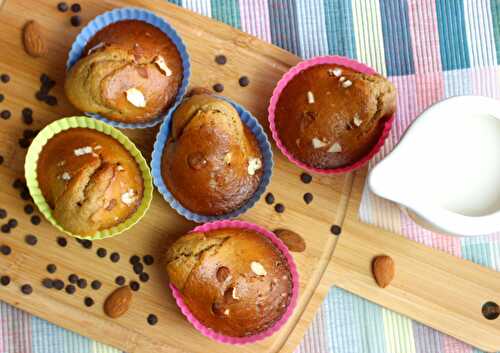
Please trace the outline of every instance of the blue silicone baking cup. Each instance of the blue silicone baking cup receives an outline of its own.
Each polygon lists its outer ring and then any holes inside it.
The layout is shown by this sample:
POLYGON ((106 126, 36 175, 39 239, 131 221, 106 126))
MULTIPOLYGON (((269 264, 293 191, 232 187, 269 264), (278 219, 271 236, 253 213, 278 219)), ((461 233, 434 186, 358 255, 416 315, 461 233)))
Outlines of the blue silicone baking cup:
POLYGON ((143 9, 135 8, 119 8, 104 13, 98 16, 91 21, 83 28, 74 41, 70 50, 66 64, 66 70, 68 70, 82 57, 84 49, 89 40, 99 31, 105 27, 113 23, 125 20, 140 20, 148 23, 162 30, 172 41, 176 46, 182 60, 183 78, 175 100, 167 112, 149 121, 142 123, 128 123, 120 122, 108 119, 96 113, 85 112, 84 114, 90 117, 98 119, 114 127, 134 129, 135 128, 148 128, 156 125, 165 119, 174 108, 182 99, 186 92, 189 82, 191 71, 189 56, 186 47, 181 38, 174 29, 167 21, 151 12, 143 9))
POLYGON ((224 100, 231 104, 237 111, 241 120, 250 130, 256 138, 263 158, 263 173, 260 184, 254 194, 239 208, 229 213, 215 216, 210 216, 194 213, 183 206, 173 195, 168 189, 163 179, 161 171, 162 157, 164 149, 170 133, 171 126, 174 109, 170 112, 160 128, 155 142, 151 161, 153 181, 157 188, 164 198, 170 205, 174 209, 181 215, 189 220, 199 223, 203 223, 234 218, 242 214, 252 207, 260 198, 265 191, 271 179, 273 167, 273 154, 269 140, 264 130, 256 118, 248 111, 238 104, 225 97, 219 96, 213 96, 224 100))

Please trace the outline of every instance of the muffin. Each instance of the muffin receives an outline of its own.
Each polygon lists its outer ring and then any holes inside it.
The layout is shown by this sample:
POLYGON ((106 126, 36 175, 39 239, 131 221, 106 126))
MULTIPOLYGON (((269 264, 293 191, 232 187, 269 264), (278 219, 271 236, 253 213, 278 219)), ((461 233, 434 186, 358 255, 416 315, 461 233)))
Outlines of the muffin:
POLYGON ((184 101, 172 115, 171 131, 162 155, 161 174, 168 189, 181 205, 192 212, 206 216, 214 216, 227 214, 239 208, 253 196, 259 186, 263 173, 263 159, 257 140, 250 130, 241 120, 236 110, 230 103, 209 94, 195 94, 184 101))
POLYGON ((141 203, 144 191, 144 185, 140 169, 135 159, 125 148, 121 143, 110 136, 95 130, 86 128, 71 128, 57 134, 49 140, 40 153, 37 166, 37 176, 39 187, 57 222, 66 230, 74 234, 83 236, 92 235, 99 231, 111 228, 125 221, 134 213, 141 203))
POLYGON ((377 74, 365 74, 344 66, 334 64, 324 63, 311 66, 297 73, 286 85, 280 94, 275 110, 274 121, 277 135, 288 152, 301 162, 314 168, 323 169, 333 169, 348 166, 360 160, 372 150, 382 136, 385 123, 396 111, 396 91, 394 86, 385 78, 377 74))
POLYGON ((67 74, 65 84, 65 92, 70 102, 79 109, 86 112, 96 113, 111 120, 127 123, 138 123, 147 122, 166 112, 174 103, 183 79, 182 59, 174 43, 162 30, 146 22, 137 20, 124 20, 108 25, 95 34, 87 43, 83 55, 71 68, 67 74))
POLYGON ((170 281, 178 290, 184 302, 193 316, 205 326, 220 334, 232 337, 246 337, 258 334, 273 326, 285 313, 292 297, 293 289, 292 275, 286 258, 270 239, 252 229, 232 228, 224 228, 205 232, 190 233, 179 238, 168 250, 166 256, 166 268, 170 281))

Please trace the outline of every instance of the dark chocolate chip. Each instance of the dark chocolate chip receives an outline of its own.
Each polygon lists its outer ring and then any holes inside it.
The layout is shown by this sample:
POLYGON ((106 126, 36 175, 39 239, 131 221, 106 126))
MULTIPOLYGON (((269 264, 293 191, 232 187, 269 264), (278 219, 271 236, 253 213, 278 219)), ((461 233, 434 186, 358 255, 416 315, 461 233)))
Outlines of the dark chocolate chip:
POLYGON ((47 96, 46 98, 45 96, 45 101, 49 106, 53 106, 57 105, 58 101, 56 97, 54 96, 47 96))
POLYGON ((239 84, 241 87, 245 87, 249 85, 250 81, 248 77, 246 76, 241 76, 239 79, 239 84))
POLYGON ((34 206, 30 204, 26 204, 24 208, 24 212, 29 215, 33 213, 34 211, 34 206))
POLYGON ((304 201, 306 204, 310 204, 311 203, 313 199, 313 195, 312 194, 308 192, 309 193, 305 193, 303 196, 304 201))
POLYGON ((122 276, 120 275, 115 278, 115 283, 120 286, 124 285, 125 283, 125 278, 122 276))
POLYGON ((83 239, 81 243, 82 246, 86 249, 91 249, 92 247, 92 241, 91 241, 87 239, 83 239))
POLYGON ((138 291, 140 289, 140 285, 139 283, 135 281, 131 281, 129 285, 130 285, 131 290, 136 291, 138 291))
POLYGON ((49 76, 47 74, 43 73, 40 76, 40 81, 42 85, 47 85, 47 84, 50 80, 49 76))
POLYGON ((41 91, 37 91, 35 95, 35 98, 40 101, 44 101, 47 95, 47 94, 40 90, 41 91))
POLYGON ((0 284, 4 286, 6 286, 10 284, 10 280, 11 281, 9 276, 5 275, 4 275, 0 277, 0 284))
POLYGON ((56 240, 59 246, 64 247, 68 246, 67 245, 67 239, 63 237, 57 237, 57 240, 56 240))
POLYGON ((115 252, 110 255, 110 260, 115 263, 119 261, 120 259, 120 254, 115 252))
POLYGON ((0 94, 0 102, 2 102, 5 98, 6 97, 2 94, 0 94))
POLYGON ((283 204, 279 203, 275 205, 275 211, 279 213, 283 213, 285 209, 285 206, 283 204))
POLYGON ((143 273, 140 273, 139 278, 141 282, 147 282, 149 279, 149 274, 145 272, 141 272, 143 273))
POLYGON ((306 184, 307 184, 311 183, 312 179, 312 176, 310 174, 303 172, 300 176, 301 181, 306 184))
POLYGON ((140 262, 140 257, 136 255, 132 255, 134 256, 131 256, 129 262, 131 263, 129 264, 135 265, 135 264, 140 262))
POLYGON ((332 225, 330 229, 331 233, 335 235, 340 235, 341 231, 341 227, 337 225, 332 225))
POLYGON ((87 286, 87 280, 83 278, 79 278, 77 282, 77 286, 82 289, 85 289, 87 286))
POLYGON ((0 165, 3 164, 4 160, 4 157, 0 155, 0 165))
POLYGON ((79 3, 75 3, 71 5, 71 11, 77 13, 81 11, 81 5, 79 3))
POLYGON ((57 9, 61 12, 66 12, 68 9, 68 4, 65 2, 60 2, 59 4, 58 2, 57 9))
POLYGON ((76 274, 70 274, 68 277, 69 282, 73 284, 76 284, 77 283, 79 278, 78 277, 76 274))
POLYGON ((18 189, 20 189, 24 187, 24 183, 23 182, 20 178, 16 178, 13 183, 13 185, 12 183, 13 188, 18 189))
POLYGON ((11 112, 8 110, 3 110, 0 114, 1 118, 5 120, 9 119, 11 116, 11 112))
POLYGON ((149 266, 153 264, 154 262, 154 257, 151 255, 145 255, 143 258, 144 263, 149 266))
POLYGON ((31 125, 33 122, 33 117, 29 116, 23 116, 23 118, 22 118, 24 123, 27 125, 31 125))
POLYGON ((4 209, 0 209, 0 219, 3 219, 7 217, 7 211, 4 209))
POLYGON ((71 284, 67 284, 69 285, 66 285, 65 290, 67 294, 71 294, 70 295, 75 293, 76 289, 77 288, 73 285, 71 284))
POLYGON ((30 145, 30 140, 26 138, 22 138, 18 140, 19 146, 22 148, 28 148, 30 145))
POLYGON ((84 304, 88 307, 92 307, 90 306, 94 305, 94 301, 93 299, 89 297, 85 297, 84 300, 84 304))
POLYGON ((29 234, 25 236, 25 242, 29 245, 33 246, 37 244, 37 240, 38 241, 36 236, 31 234, 29 234))
POLYGON ((24 189, 20 192, 20 196, 23 200, 27 201, 31 199, 31 197, 28 189, 24 189))
POLYGON ((215 62, 220 65, 222 65, 226 64, 227 60, 227 57, 224 55, 217 55, 215 58, 215 62))
POLYGON ((30 295, 33 291, 32 286, 28 284, 25 284, 21 286, 21 292, 26 295, 30 295))
POLYGON ((36 135, 34 131, 34 130, 29 129, 25 129, 23 132, 23 137, 27 139, 34 138, 36 135))
POLYGON ((273 194, 271 193, 267 193, 266 197, 265 198, 266 203, 270 205, 271 205, 275 202, 275 198, 273 194))
POLYGON ((220 83, 217 83, 212 86, 214 87, 212 87, 215 92, 220 93, 224 91, 224 85, 220 83))
POLYGON ((6 256, 11 254, 12 250, 11 249, 8 245, 1 245, 0 248, 0 253, 1 253, 6 256))
POLYGON ((134 273, 139 274, 143 272, 144 268, 143 264, 141 263, 137 263, 133 265, 133 269, 134 273))
POLYGON ((7 74, 1 74, 0 77, 1 82, 6 83, 8 83, 10 80, 10 76, 7 74))
POLYGON ((99 280, 93 280, 91 283, 91 288, 95 290, 97 290, 101 288, 102 284, 99 280))
POLYGON ((75 27, 76 27, 80 26, 81 22, 81 20, 80 16, 76 15, 72 15, 74 16, 71 16, 70 21, 71 25, 75 27))
POLYGON ((31 218, 31 223, 34 225, 39 225, 41 221, 41 218, 37 215, 33 215, 31 218))
POLYGON ((8 222, 9 227, 12 228, 16 228, 18 224, 18 221, 15 219, 10 219, 8 222))
POLYGON ((106 257, 107 253, 107 250, 104 248, 98 248, 96 252, 97 256, 101 258, 102 258, 106 257))
POLYGON ((53 287, 58 290, 62 290, 65 286, 64 282, 62 280, 58 279, 57 279, 53 281, 53 287))
POLYGON ((27 117, 31 117, 33 113, 33 110, 31 108, 25 107, 27 108, 23 108, 22 112, 22 116, 25 117, 25 116, 27 117))
POLYGON ((53 288, 53 281, 49 278, 44 278, 42 281, 42 285, 46 288, 50 289, 53 288))
POLYGON ((10 228, 8 224, 3 224, 0 229, 1 231, 2 232, 8 234, 6 233, 10 233, 10 228))
POLYGON ((55 273, 57 270, 57 266, 54 264, 48 264, 46 268, 46 270, 50 273, 55 273))
POLYGON ((157 324, 158 320, 157 316, 153 314, 149 314, 147 318, 147 321, 149 325, 155 325, 157 324))

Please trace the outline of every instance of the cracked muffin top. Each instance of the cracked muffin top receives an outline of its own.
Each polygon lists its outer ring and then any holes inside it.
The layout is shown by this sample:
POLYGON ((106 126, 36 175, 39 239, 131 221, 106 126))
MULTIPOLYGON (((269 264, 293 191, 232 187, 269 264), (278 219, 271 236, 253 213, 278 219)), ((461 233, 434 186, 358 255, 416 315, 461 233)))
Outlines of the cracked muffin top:
POLYGON ((396 111, 396 89, 386 78, 376 74, 370 75, 361 73, 346 67, 330 64, 321 64, 306 69, 296 75, 286 86, 281 93, 275 110, 275 124, 280 139, 286 148, 295 158, 312 167, 324 169, 332 169, 349 165, 359 160, 371 150, 381 136, 385 121, 396 111))
POLYGON ((221 99, 208 94, 196 94, 183 101, 173 114, 171 132, 162 156, 162 176, 169 190, 183 206, 193 212, 207 216, 227 214, 241 207, 256 191, 261 181, 263 173, 263 158, 256 138, 247 126, 242 122, 238 113, 232 105, 221 99))
POLYGON ((72 104, 82 111, 96 113, 112 120, 128 123, 146 122, 165 112, 174 102, 183 77, 182 61, 175 45, 165 33, 149 23, 135 20, 124 20, 106 26, 89 41, 84 50, 84 56, 75 63, 67 74, 65 85, 65 93, 72 104))
POLYGON ((290 302, 292 294, 292 281, 289 267, 285 258, 278 248, 266 237, 253 230, 230 228, 201 233, 195 232, 180 237, 167 251, 166 267, 170 280, 180 292, 186 305, 198 320, 215 331, 233 337, 244 337, 259 333, 270 327, 281 318, 290 302))
POLYGON ((121 223, 131 216, 139 206, 143 196, 144 188, 142 176, 140 169, 134 158, 119 141, 110 136, 92 129, 82 128, 72 128, 59 133, 49 140, 40 153, 37 168, 37 178, 43 195, 52 210, 52 214, 59 224, 65 229, 76 235, 93 235, 98 231, 111 228, 121 223))

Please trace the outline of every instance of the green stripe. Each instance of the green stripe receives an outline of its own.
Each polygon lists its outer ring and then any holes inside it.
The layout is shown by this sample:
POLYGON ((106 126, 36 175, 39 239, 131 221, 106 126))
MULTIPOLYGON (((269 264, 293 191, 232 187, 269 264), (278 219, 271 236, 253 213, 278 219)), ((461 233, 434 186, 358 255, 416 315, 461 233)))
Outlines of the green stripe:
POLYGON ((496 50, 497 64, 500 64, 500 0, 491 0, 491 10, 493 29, 496 47, 496 50))
POLYGON ((241 29, 240 11, 239 6, 239 2, 234 0, 211 0, 211 6, 212 18, 216 19, 236 28, 241 29))
POLYGON ((179 6, 182 6, 182 0, 168 0, 169 2, 179 6))

